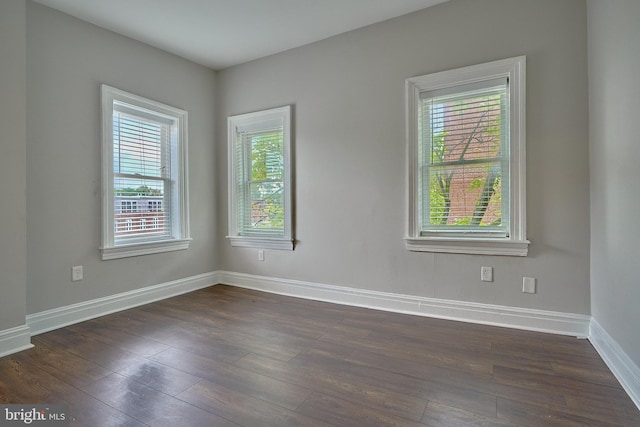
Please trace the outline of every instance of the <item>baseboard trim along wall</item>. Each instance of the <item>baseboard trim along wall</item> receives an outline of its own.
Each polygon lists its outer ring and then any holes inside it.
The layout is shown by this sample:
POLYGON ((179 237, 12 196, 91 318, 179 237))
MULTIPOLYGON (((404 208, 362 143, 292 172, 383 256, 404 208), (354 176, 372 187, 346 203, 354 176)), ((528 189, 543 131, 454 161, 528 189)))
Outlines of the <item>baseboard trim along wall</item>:
POLYGON ((33 347, 30 340, 31 335, 29 327, 25 324, 20 326, 0 331, 0 357, 1 357, 20 351, 28 349, 33 347))
POLYGON ((619 345, 596 320, 592 318, 590 324, 590 331, 589 340, 635 404, 640 410, 640 368, 631 360, 623 349, 619 345))
MULTIPOLYGON (((401 313, 543 332, 584 337, 589 335, 590 316, 585 315, 467 302, 422 297, 374 291, 333 285, 223 271, 216 271, 71 305, 27 315, 22 335, 35 335, 94 318, 218 284, 224 284, 295 297, 401 313)), ((13 352, 30 343, 12 329, 0 333, 0 345, 6 341, 7 345, 0 347, 0 351, 13 352), (7 339, 1 340, 6 335, 7 339)))
POLYGON ((35 335, 94 318, 164 299, 217 284, 217 273, 211 272, 130 291, 67 306, 27 315, 26 322, 30 329, 32 335, 35 335))
POLYGON ((354 288, 254 275, 222 271, 218 271, 218 283, 295 297, 401 313, 513 328, 574 336, 584 338, 588 337, 590 316, 585 315, 467 302, 422 297, 373 291, 354 288))
POLYGON ((33 347, 30 341, 31 336, 94 318, 218 284, 223 284, 282 295, 407 314, 558 334, 588 338, 640 410, 640 369, 596 320, 587 315, 430 298, 382 292, 295 280, 223 271, 215 271, 67 306, 27 315, 25 325, 0 331, 0 357, 33 347))

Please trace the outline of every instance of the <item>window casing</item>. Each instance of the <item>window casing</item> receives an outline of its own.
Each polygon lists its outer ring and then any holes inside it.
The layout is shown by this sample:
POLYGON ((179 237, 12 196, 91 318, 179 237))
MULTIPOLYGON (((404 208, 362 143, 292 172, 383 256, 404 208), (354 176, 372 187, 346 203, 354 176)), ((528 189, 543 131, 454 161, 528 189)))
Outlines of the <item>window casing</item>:
POLYGON ((228 238, 232 246, 293 250, 291 179, 291 106, 283 107, 229 117, 228 122, 229 192, 229 231, 228 238))
POLYGON ((189 244, 187 161, 187 112, 173 107, 107 86, 102 84, 102 116, 103 138, 102 144, 103 194, 102 260, 187 249, 189 244), (147 221, 152 221, 153 227, 147 227, 147 221))
POLYGON ((406 80, 409 212, 406 242, 407 249, 417 251, 526 256, 529 242, 526 238, 525 177, 525 56, 411 78, 406 80))

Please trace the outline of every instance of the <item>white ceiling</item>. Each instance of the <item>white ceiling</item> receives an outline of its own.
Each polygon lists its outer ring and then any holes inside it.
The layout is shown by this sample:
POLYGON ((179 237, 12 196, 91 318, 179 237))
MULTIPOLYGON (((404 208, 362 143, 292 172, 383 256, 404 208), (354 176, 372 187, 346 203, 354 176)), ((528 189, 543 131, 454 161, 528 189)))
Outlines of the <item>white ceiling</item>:
POLYGON ((448 0, 34 0, 40 3, 81 19, 181 56, 214 69, 220 69, 307 44, 338 34, 432 6, 448 0))

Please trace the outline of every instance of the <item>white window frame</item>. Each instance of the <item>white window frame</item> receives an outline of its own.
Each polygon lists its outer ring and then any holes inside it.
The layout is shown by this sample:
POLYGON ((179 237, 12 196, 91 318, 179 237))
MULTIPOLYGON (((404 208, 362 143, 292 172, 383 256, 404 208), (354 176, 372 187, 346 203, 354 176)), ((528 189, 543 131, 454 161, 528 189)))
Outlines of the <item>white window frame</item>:
POLYGON ((411 251, 493 255, 527 256, 529 243, 526 237, 526 196, 525 192, 526 164, 525 148, 526 136, 525 118, 526 60, 525 56, 512 58, 410 78, 405 81, 406 101, 406 125, 408 176, 407 188, 408 210, 407 234, 405 238, 406 248, 411 251), (420 161, 419 157, 420 137, 418 130, 420 93, 424 92, 445 89, 487 81, 507 77, 510 102, 509 147, 509 231, 507 236, 467 236, 445 231, 436 235, 421 235, 420 228, 419 190, 420 186, 420 161))
POLYGON ((291 122, 291 105, 271 109, 228 117, 228 210, 229 214, 228 223, 228 238, 231 246, 261 248, 283 250, 294 250, 294 243, 292 222, 293 214, 292 195, 291 122), (282 236, 274 236, 254 230, 249 233, 243 233, 238 220, 239 210, 239 204, 243 195, 239 193, 236 180, 239 175, 237 170, 238 166, 236 145, 241 142, 238 136, 240 132, 247 131, 255 132, 263 129, 267 130, 273 128, 274 124, 282 125, 283 131, 284 159, 284 231, 282 236))
POLYGON ((187 249, 190 243, 189 224, 187 152, 187 126, 188 112, 183 110, 111 87, 107 85, 101 85, 102 113, 102 244, 100 248, 103 260, 120 258, 187 249), (123 243, 115 243, 114 208, 115 199, 114 188, 113 121, 114 103, 140 112, 142 116, 147 115, 164 118, 173 122, 171 144, 172 143, 170 188, 171 196, 171 236, 140 238, 123 243))

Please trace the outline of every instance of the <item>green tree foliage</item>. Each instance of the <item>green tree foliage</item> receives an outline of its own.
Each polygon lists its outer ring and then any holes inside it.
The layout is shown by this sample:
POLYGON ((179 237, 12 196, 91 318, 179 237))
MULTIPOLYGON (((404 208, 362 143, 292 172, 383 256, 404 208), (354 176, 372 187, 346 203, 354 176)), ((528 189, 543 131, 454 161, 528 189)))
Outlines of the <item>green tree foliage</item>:
POLYGON ((137 197, 152 196, 162 196, 163 194, 161 190, 157 189, 153 189, 146 185, 141 185, 136 188, 132 187, 119 188, 114 190, 114 194, 117 196, 133 196, 137 197))
POLYGON ((283 197, 284 185, 284 168, 283 133, 280 131, 267 133, 255 136, 251 140, 251 200, 252 222, 256 227, 282 229, 284 228, 284 201, 283 197))
MULTIPOLYGON (((450 189, 453 176, 452 172, 446 173, 441 171, 437 171, 432 175, 429 188, 430 192, 430 224, 436 224, 443 225, 447 223, 451 208, 450 189)), ((444 162, 446 156, 446 152, 445 139, 448 133, 446 132, 440 132, 432 136, 431 164, 444 162)))

